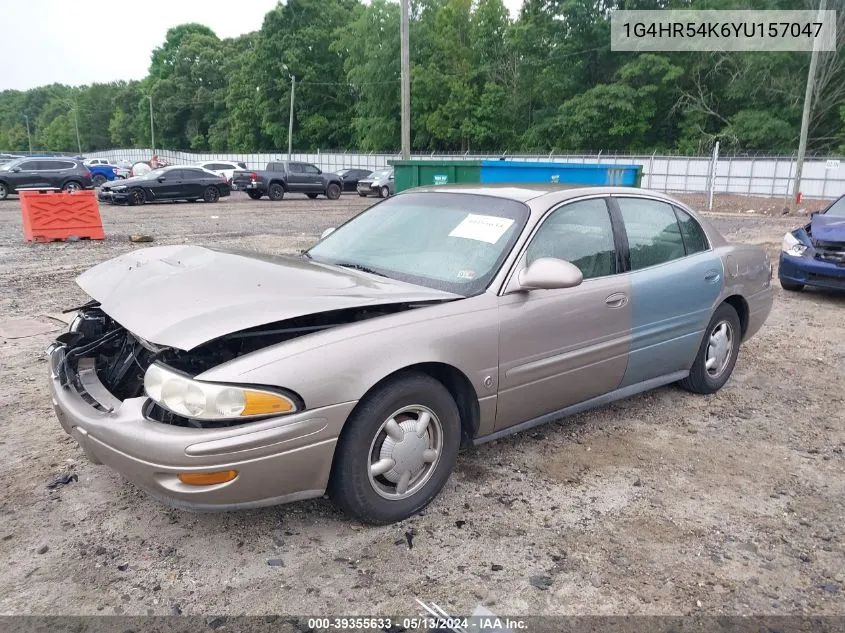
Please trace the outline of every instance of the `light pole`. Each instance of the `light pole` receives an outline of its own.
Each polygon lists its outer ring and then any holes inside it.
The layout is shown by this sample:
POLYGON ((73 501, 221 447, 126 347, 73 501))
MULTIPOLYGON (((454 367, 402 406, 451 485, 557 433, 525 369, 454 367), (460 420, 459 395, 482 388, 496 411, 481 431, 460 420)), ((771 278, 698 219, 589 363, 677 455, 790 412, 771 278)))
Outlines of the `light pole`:
POLYGON ((81 144, 79 131, 77 111, 75 105, 71 110, 74 116, 74 120, 76 135, 77 140, 78 152, 81 156, 82 151, 81 150, 81 144))
POLYGON ((29 123, 29 119, 27 115, 23 115, 24 118, 26 123, 27 136, 28 138, 29 153, 31 156, 33 152, 29 123))
POLYGON ((288 160, 291 161, 292 151, 292 137, 294 117, 295 82, 295 76, 291 76, 291 94, 290 107, 289 122, 288 145, 288 160))
POLYGON ((149 105, 150 121, 151 141, 152 149, 153 153, 155 153, 155 139, 154 134, 153 111, 153 105, 152 96, 148 94, 149 105))
POLYGON ((401 158, 407 161, 410 157, 410 86, 409 63, 409 0, 401 0, 400 44, 401 78, 401 158))

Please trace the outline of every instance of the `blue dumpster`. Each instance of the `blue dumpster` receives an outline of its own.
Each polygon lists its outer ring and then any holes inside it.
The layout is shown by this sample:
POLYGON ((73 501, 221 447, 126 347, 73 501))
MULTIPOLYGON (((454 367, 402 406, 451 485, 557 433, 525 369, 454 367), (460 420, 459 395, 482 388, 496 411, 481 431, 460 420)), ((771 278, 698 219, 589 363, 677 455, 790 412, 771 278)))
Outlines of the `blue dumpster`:
POLYGON ((622 186, 639 187, 642 175, 642 166, 638 165, 587 164, 567 163, 488 160, 483 160, 481 164, 480 182, 485 184, 496 183, 556 183, 578 185, 611 186, 622 186))

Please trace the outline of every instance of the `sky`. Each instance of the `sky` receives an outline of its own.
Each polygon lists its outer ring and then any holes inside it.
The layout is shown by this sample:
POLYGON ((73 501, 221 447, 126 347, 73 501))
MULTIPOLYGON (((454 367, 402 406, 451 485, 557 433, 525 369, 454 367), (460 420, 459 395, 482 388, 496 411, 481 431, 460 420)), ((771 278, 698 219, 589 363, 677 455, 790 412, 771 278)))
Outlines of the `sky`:
MULTIPOLYGON (((260 28, 265 14, 277 4, 278 0, 158 0, 102 2, 81 2, 77 0, 3 0, 3 26, 0 38, 0 90, 13 89, 21 90, 54 83, 78 85, 119 80, 141 79, 147 74, 152 50, 163 42, 169 28, 187 22, 197 22, 207 25, 221 38, 237 36, 260 28)), ((512 15, 516 15, 523 0, 503 0, 512 15)))

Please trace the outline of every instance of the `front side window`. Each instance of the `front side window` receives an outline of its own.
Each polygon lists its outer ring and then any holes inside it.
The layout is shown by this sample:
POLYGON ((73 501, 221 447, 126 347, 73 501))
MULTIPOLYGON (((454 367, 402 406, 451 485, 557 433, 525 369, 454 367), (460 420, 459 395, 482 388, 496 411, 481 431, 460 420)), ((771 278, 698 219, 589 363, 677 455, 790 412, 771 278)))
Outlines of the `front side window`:
POLYGON ((526 262, 529 266, 536 259, 547 257, 568 261, 580 269, 585 279, 600 277, 616 273, 616 256, 613 231, 608 208, 604 199, 592 199, 568 204, 554 211, 541 225, 528 247, 526 254, 526 262))
POLYGON ((489 196, 470 194, 428 192, 406 194, 385 200, 352 219, 322 240, 307 252, 306 256, 318 262, 367 270, 380 275, 465 296, 479 294, 487 288, 522 231, 529 215, 528 207, 521 202, 489 196))
POLYGON ((661 201, 638 198, 617 198, 627 235, 629 247, 631 270, 634 271, 661 264, 684 257, 686 253, 678 221, 672 206, 661 201))
POLYGON ((38 169, 38 163, 35 161, 25 161, 27 162, 20 163, 17 167, 22 171, 34 171, 38 169))
POLYGON ((304 172, 308 174, 315 175, 319 174, 319 171, 317 167, 313 165, 307 164, 306 164, 302 167, 304 167, 304 172))

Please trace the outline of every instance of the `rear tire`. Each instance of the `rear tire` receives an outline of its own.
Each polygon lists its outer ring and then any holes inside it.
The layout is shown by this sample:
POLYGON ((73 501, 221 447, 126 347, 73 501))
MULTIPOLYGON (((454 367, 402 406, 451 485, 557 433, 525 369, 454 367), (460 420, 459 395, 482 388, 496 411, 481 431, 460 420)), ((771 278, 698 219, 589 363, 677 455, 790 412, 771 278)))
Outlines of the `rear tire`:
POLYGON ((62 186, 62 191, 69 193, 71 193, 82 190, 82 184, 76 181, 69 181, 62 186))
POLYGON ((346 513, 365 523, 386 524, 402 520, 421 510, 436 497, 447 481, 455 465, 460 442, 460 415, 454 400, 443 384, 426 374, 406 373, 390 380, 375 389, 360 402, 344 426, 336 450, 329 487, 330 498, 346 513), (422 437, 415 431, 423 416, 428 416, 422 437), (377 467, 377 463, 388 462, 386 469, 377 467), (394 424, 392 431, 387 431, 390 421, 394 424))
POLYGON ((280 184, 274 183, 269 186, 268 192, 268 196, 271 201, 280 201, 283 199, 285 192, 284 187, 280 184))
POLYGON ((316 193, 306 193, 307 197, 311 199, 316 199, 318 196, 318 194, 316 193))
POLYGON ((325 194, 327 198, 331 200, 336 200, 340 198, 341 192, 341 187, 336 183, 331 183, 327 186, 325 194))
POLYGON ((361 197, 367 197, 367 194, 365 193, 359 192, 358 196, 359 195, 361 197))
POLYGON ((796 283, 788 281, 783 279, 779 279, 782 288, 787 291, 795 292, 799 292, 803 290, 806 284, 800 283, 796 283))
POLYGON ((249 190, 251 191, 247 191, 247 195, 252 199, 254 200, 258 200, 264 195, 264 191, 259 191, 249 190))
POLYGON ((92 182, 95 187, 99 187, 102 186, 106 181, 107 183, 107 178, 101 174, 97 174, 92 178, 92 182))
POLYGON ((216 186, 208 186, 204 191, 203 196, 203 200, 208 203, 214 203, 218 202, 220 197, 220 193, 216 186))
POLYGON ((741 323, 736 310, 729 304, 723 303, 715 311, 709 323, 688 377, 680 381, 679 385, 685 390, 700 394, 711 394, 721 389, 731 376, 737 360, 741 339, 741 323))

